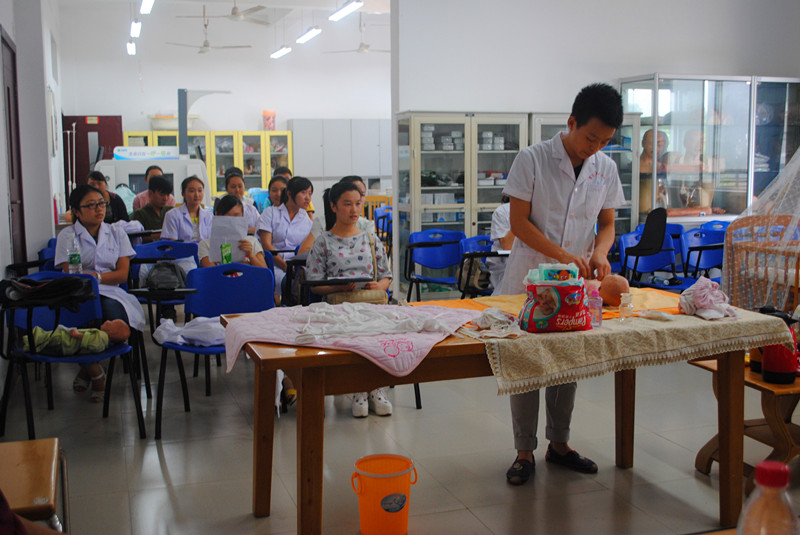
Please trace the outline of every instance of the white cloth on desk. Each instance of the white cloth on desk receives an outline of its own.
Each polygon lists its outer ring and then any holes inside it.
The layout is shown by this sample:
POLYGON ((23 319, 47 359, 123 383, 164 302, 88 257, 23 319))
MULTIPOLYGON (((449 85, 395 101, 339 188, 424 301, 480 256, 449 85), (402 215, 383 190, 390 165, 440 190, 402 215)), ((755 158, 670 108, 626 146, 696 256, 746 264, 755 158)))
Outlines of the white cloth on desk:
POLYGON ((434 330, 385 332, 383 325, 372 324, 375 330, 370 334, 360 333, 354 337, 356 323, 350 318, 350 331, 339 333, 328 332, 323 336, 316 336, 310 333, 308 346, 352 352, 363 356, 387 372, 398 377, 407 375, 413 371, 436 344, 444 339, 464 324, 476 318, 480 314, 474 310, 455 309, 428 305, 409 307, 360 303, 345 303, 338 306, 320 302, 313 311, 310 307, 275 308, 259 313, 245 315, 232 319, 226 328, 227 372, 231 371, 242 348, 248 342, 267 342, 285 345, 298 345, 297 338, 309 324, 309 319, 314 328, 322 328, 326 325, 331 326, 329 313, 319 314, 322 308, 342 316, 349 312, 353 314, 391 318, 393 324, 392 329, 399 329, 401 325, 407 329, 436 329, 434 330), (314 324, 315 319, 324 320, 314 324))
POLYGON ((684 314, 695 315, 707 320, 720 319, 727 316, 738 317, 736 309, 729 304, 728 296, 720 289, 719 284, 705 277, 700 277, 696 283, 681 293, 679 307, 684 314))

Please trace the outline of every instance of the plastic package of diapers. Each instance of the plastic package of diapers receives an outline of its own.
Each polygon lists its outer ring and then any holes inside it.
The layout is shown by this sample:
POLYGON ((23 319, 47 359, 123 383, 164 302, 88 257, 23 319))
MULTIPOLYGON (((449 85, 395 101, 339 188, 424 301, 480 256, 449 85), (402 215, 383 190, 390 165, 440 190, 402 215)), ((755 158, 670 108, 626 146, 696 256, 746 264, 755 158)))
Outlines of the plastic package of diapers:
POLYGON ((519 314, 519 322, 522 329, 530 333, 584 330, 591 329, 591 315, 587 306, 584 280, 580 277, 578 268, 573 264, 540 264, 538 268, 530 270, 526 278, 527 298, 519 314))

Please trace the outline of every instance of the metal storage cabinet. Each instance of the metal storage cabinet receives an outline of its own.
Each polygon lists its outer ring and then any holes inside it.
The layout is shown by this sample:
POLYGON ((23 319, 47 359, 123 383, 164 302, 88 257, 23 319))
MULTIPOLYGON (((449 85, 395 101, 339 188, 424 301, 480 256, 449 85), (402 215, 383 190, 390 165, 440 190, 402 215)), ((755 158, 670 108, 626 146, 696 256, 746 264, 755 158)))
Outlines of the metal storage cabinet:
POLYGON ((523 114, 437 113, 406 112, 396 115, 397 141, 397 182, 394 188, 396 201, 393 227, 396 240, 393 249, 396 280, 402 285, 402 262, 410 233, 426 229, 438 228, 463 231, 467 237, 489 233, 492 213, 500 204, 502 190, 508 172, 519 150, 528 145, 528 115, 523 114))

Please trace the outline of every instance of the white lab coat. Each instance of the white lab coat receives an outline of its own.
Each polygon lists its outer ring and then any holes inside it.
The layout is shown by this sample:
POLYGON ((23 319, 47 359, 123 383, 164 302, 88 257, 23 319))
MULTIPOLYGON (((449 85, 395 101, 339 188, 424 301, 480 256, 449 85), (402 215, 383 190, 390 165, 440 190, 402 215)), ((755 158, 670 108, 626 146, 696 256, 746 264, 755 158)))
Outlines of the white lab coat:
POLYGON ((185 204, 166 212, 164 219, 161 236, 161 239, 178 240, 186 242, 198 242, 203 239, 210 238, 211 224, 213 217, 211 213, 201 207, 199 211, 199 230, 200 236, 198 240, 193 240, 193 227, 190 215, 185 204))
POLYGON ((246 202, 243 202, 243 217, 247 220, 247 224, 248 228, 256 228, 260 214, 255 206, 246 202))
MULTIPOLYGON (((490 237, 492 241, 491 251, 501 251, 500 239, 505 237, 511 229, 510 224, 510 203, 501 204, 493 213, 490 231, 490 237)), ((490 281, 492 288, 496 289, 501 288, 508 257, 487 257, 486 264, 490 273, 490 281)))
MULTIPOLYGON (((136 255, 130 243, 129 239, 122 226, 102 223, 98 235, 97 243, 80 222, 76 222, 71 226, 64 229, 58 234, 54 261, 57 266, 68 261, 67 250, 71 247, 76 231, 80 247, 82 268, 84 272, 96 272, 103 273, 115 270, 119 258, 125 256, 131 258, 136 255)), ((141 305, 136 298, 117 285, 99 284, 100 295, 116 300, 122 304, 128 316, 130 327, 142 332, 145 326, 145 318, 141 305)))
MULTIPOLYGON (((530 220, 549 240, 575 255, 590 255, 594 247, 594 226, 601 210, 619 207, 626 203, 615 162, 601 151, 585 160, 579 176, 575 180, 574 169, 559 134, 551 139, 526 148, 517 155, 508 176, 508 181, 503 191, 504 195, 531 202, 530 220)), ((507 295, 525 293, 524 279, 530 268, 536 268, 539 264, 556 261, 527 246, 519 237, 515 241, 507 264, 500 294, 507 295)))

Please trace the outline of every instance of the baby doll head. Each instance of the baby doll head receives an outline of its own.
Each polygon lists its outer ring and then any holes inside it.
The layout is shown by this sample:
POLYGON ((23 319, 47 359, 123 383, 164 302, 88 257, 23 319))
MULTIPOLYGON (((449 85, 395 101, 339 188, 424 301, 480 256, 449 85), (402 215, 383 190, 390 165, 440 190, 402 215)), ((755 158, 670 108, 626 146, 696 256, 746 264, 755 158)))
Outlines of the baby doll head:
POLYGON ((109 342, 121 342, 128 339, 130 335, 130 328, 123 320, 119 319, 106 321, 100 326, 100 330, 106 333, 109 339, 109 342))
POLYGON ((604 303, 613 306, 618 306, 621 300, 619 295, 630 291, 629 283, 625 278, 619 275, 614 274, 604 277, 600 284, 599 293, 604 303))

